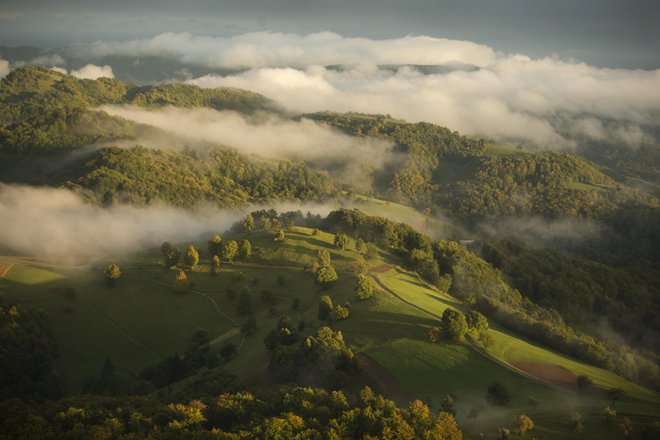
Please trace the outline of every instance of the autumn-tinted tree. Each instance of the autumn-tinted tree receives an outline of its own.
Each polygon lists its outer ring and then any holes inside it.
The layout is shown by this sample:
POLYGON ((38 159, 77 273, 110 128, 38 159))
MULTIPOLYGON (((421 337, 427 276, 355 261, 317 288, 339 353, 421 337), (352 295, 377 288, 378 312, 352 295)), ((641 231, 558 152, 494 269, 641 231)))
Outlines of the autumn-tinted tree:
POLYGON ((515 416, 513 421, 519 435, 524 436, 526 433, 534 428, 534 423, 532 419, 525 414, 520 414, 515 416))
POLYGON ((209 254, 210 257, 215 256, 220 256, 222 251, 222 240, 221 236, 216 234, 207 242, 207 246, 209 254))
POLYGON ((106 282, 109 287, 113 287, 116 282, 120 277, 121 276, 121 272, 119 266, 115 264, 111 264, 106 268, 105 272, 105 276, 106 282))
POLYGON ((337 304, 335 306, 330 314, 330 322, 334 322, 346 319, 350 316, 350 311, 347 307, 343 307, 342 305, 337 304))
POLYGON ((184 261, 186 265, 190 270, 194 270, 196 267, 199 261, 199 254, 192 244, 188 246, 188 247, 185 254, 184 261))
POLYGON ((239 253, 242 258, 250 258, 252 255, 252 247, 250 242, 246 239, 245 239, 241 241, 239 249, 239 253))
POLYGON ((224 245, 222 251, 223 257, 227 262, 232 263, 234 259, 237 255, 239 250, 239 245, 235 240, 231 240, 224 245))
POLYGON ((255 230, 255 222, 253 216, 249 213, 245 218, 244 222, 243 223, 243 231, 247 233, 249 233, 255 230))
POLYGON ((333 309, 333 304, 331 299, 328 295, 323 295, 319 300, 317 318, 320 320, 324 321, 328 320, 333 309))
POLYGON ((316 276, 316 282, 322 286, 326 288, 332 285, 338 278, 337 274, 332 266, 323 266, 318 269, 316 276))
POLYGON ((441 331, 439 327, 430 327, 427 332, 427 338, 429 342, 434 343, 438 342, 440 335, 441 331))
POLYGON ((210 273, 214 276, 215 276, 219 273, 220 273, 221 268, 221 264, 220 259, 218 255, 213 255, 212 259, 210 263, 210 273))
POLYGON ((176 292, 183 293, 188 292, 189 288, 189 284, 188 279, 184 271, 179 271, 175 278, 174 285, 174 287, 176 292))

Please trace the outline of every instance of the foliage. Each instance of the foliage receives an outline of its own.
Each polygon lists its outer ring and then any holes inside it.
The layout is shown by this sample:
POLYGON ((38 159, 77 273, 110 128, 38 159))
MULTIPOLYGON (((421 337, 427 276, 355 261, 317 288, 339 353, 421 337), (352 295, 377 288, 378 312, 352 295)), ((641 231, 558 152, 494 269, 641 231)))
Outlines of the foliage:
POLYGON ((109 287, 112 287, 120 277, 121 276, 121 272, 119 266, 115 264, 110 264, 106 269, 104 273, 105 274, 106 282, 109 287))
POLYGON ((345 250, 348 248, 349 244, 349 240, 347 235, 345 234, 341 234, 341 233, 335 235, 334 242, 333 241, 334 246, 338 248, 338 249, 345 250))
POLYGON ((216 234, 207 242, 207 246, 208 252, 211 257, 216 256, 221 256, 222 248, 222 239, 220 235, 216 234))
POLYGON ((188 246, 188 247, 185 254, 184 261, 186 265, 190 270, 194 270, 196 267, 199 261, 199 254, 192 244, 188 246))
POLYGON ((252 255, 252 246, 249 240, 245 239, 241 241, 239 249, 239 254, 241 258, 245 258, 246 259, 251 257, 252 255))
POLYGON ((333 309, 333 304, 331 299, 328 295, 324 295, 319 298, 317 318, 322 321, 327 321, 333 309))
POLYGON ((441 323, 441 327, 444 334, 451 339, 458 340, 464 336, 468 329, 468 325, 464 315, 458 311, 448 308, 442 313, 441 323))
POLYGON ((482 314, 475 310, 470 310, 465 316, 469 330, 474 331, 477 333, 481 333, 487 331, 489 327, 487 318, 482 314))
POLYGON ((50 326, 45 315, 41 312, 27 310, 22 307, 3 304, 0 297, 0 358, 0 399, 7 399, 13 397, 19 397, 24 399, 39 398, 53 398, 59 395, 55 362, 57 350, 50 326))
POLYGON ((514 417, 514 424, 520 436, 524 436, 526 433, 534 428, 534 422, 530 417, 525 414, 520 414, 514 417))
POLYGON ((181 293, 185 293, 189 291, 189 283, 188 278, 184 271, 179 271, 175 278, 174 284, 174 288, 176 292, 181 293))
POLYGON ((222 251, 223 257, 227 262, 232 263, 234 259, 237 255, 239 250, 239 245, 235 240, 231 240, 224 245, 222 251))
POLYGON ((357 299, 362 301, 371 297, 373 293, 373 287, 371 281, 364 275, 358 276, 358 283, 355 291, 355 295, 357 299))
POLYGON ((577 376, 576 380, 576 384, 579 390, 581 391, 586 389, 592 386, 593 384, 593 380, 585 374, 581 374, 577 376))
POLYGON ((322 286, 327 287, 337 280, 338 278, 337 274, 332 266, 323 266, 318 269, 316 276, 316 282, 322 286))
POLYGON ((220 259, 218 255, 213 255, 210 265, 210 271, 213 276, 215 276, 219 273, 220 273, 221 268, 221 264, 220 259))
POLYGON ((493 382, 487 389, 486 399, 490 404, 500 406, 507 404, 511 399, 511 395, 509 390, 503 385, 498 382, 493 382))
POLYGON ((255 222, 253 216, 249 213, 245 218, 243 225, 243 231, 247 233, 251 232, 255 230, 255 222))

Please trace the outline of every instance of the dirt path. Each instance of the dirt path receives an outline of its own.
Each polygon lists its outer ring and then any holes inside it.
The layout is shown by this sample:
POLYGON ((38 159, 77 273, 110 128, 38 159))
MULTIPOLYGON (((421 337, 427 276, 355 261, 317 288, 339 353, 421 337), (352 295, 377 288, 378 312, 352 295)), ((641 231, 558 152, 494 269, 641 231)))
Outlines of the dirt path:
POLYGON ((0 278, 2 278, 10 271, 14 264, 9 262, 8 262, 0 262, 0 278))
POLYGON ((360 365, 378 384, 381 388, 382 392, 399 405, 407 407, 416 397, 406 389, 397 378, 370 356, 364 353, 356 353, 360 365))
POLYGON ((232 337, 236 336, 240 334, 240 332, 239 328, 233 328, 221 335, 212 340, 210 343, 212 346, 224 341, 232 337))

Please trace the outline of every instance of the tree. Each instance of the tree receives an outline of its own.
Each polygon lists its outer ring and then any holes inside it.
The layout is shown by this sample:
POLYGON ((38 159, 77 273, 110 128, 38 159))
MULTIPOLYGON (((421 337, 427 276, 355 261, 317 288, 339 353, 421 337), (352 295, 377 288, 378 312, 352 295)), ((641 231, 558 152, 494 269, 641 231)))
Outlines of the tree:
POLYGON ((284 230, 280 229, 274 239, 274 241, 279 242, 283 242, 285 239, 285 234, 284 230))
POLYGON ((334 240, 334 246, 340 249, 345 250, 348 248, 349 242, 349 238, 346 234, 342 234, 340 233, 335 235, 334 240))
POLYGON ((239 252, 241 257, 244 258, 250 258, 252 254, 252 247, 250 242, 246 239, 241 241, 239 252))
POLYGON ((524 436, 526 433, 534 428, 534 423, 532 419, 523 413, 518 415, 514 417, 514 424, 520 436, 524 436))
POLYGON ((185 264, 193 271, 196 267, 199 261, 199 254, 192 244, 188 246, 184 260, 185 264))
POLYGON ((578 434, 582 433, 584 431, 583 418, 582 414, 578 412, 577 411, 574 415, 569 418, 569 428, 571 432, 578 434))
POLYGON ((494 344, 495 340, 493 336, 490 331, 484 331, 479 334, 478 339, 479 343, 481 344, 483 348, 487 350, 489 348, 494 344))
POLYGON ((187 277, 184 271, 179 271, 175 278, 174 285, 175 291, 181 293, 183 293, 188 292, 189 286, 188 278, 187 277))
POLYGON ((115 264, 111 264, 106 268, 105 272, 105 276, 106 282, 109 287, 113 287, 116 282, 120 277, 121 276, 121 272, 119 266, 115 264))
POLYGON ((454 405, 455 401, 455 397, 451 394, 446 394, 440 404, 440 411, 441 411, 448 413, 453 415, 451 416, 456 416, 456 410, 454 405))
POLYGON ((355 278, 359 279, 367 273, 367 267, 365 263, 363 261, 357 260, 352 263, 351 268, 351 273, 355 278))
POLYGON ((604 418, 605 423, 609 424, 610 423, 615 419, 617 414, 616 410, 609 406, 608 406, 603 409, 602 414, 604 418))
POLYGON ((375 260, 378 256, 378 249, 376 245, 372 243, 366 243, 364 250, 364 256, 366 260, 370 261, 375 260))
POLYGON ((487 401, 493 405, 501 406, 507 404, 511 399, 510 393, 508 389, 498 382, 493 382, 488 388, 486 397, 487 401))
POLYGON ((620 431, 625 437, 629 437, 631 434, 633 429, 632 425, 632 421, 626 416, 624 416, 619 422, 617 425, 620 431))
POLYGON ((221 268, 220 259, 218 255, 213 255, 210 266, 210 271, 213 276, 215 276, 219 273, 221 268))
POLYGON ((216 256, 220 257, 222 250, 222 240, 221 236, 216 234, 207 242, 207 246, 210 257, 216 256))
POLYGON ((181 253, 178 247, 171 247, 169 251, 165 257, 165 266, 168 268, 175 266, 179 263, 181 257, 181 253))
POLYGON ((317 316, 319 320, 325 321, 328 320, 333 309, 333 304, 331 299, 328 295, 323 295, 319 300, 317 316))
POLYGON ((614 406, 615 402, 625 395, 625 391, 621 388, 617 387, 613 388, 610 388, 607 392, 607 396, 611 401, 611 405, 614 406))
POLYGON ((489 325, 487 319, 484 315, 477 311, 471 309, 466 315, 466 319, 469 329, 474 331, 478 333, 481 333, 487 330, 489 325))
POLYGON ((349 317, 350 313, 349 309, 338 304, 334 308, 330 314, 331 321, 335 322, 336 321, 347 319, 349 317))
POLYGON ((222 358, 226 362, 230 360, 237 355, 237 348, 235 344, 231 342, 225 342, 221 347, 219 350, 219 353, 222 358))
POLYGON ((166 241, 162 243, 160 250, 163 257, 166 257, 169 253, 171 251, 172 247, 170 243, 166 241))
POLYGON ((429 342, 434 343, 438 342, 439 338, 441 332, 439 327, 430 327, 427 333, 428 340, 429 342))
POLYGON ((223 248, 223 258, 230 263, 232 263, 237 254, 239 249, 239 245, 238 244, 235 240, 230 240, 223 248))
POLYGON ((318 228, 314 228, 312 232, 312 236, 318 236, 320 234, 320 230, 318 228))
POLYGON ((259 224, 260 224, 260 228, 266 231, 270 230, 272 225, 271 222, 270 218, 266 216, 262 216, 260 219, 259 224))
POLYGON ((317 261, 319 266, 321 267, 326 266, 330 266, 331 264, 331 258, 330 254, 327 250, 323 249, 319 249, 317 253, 317 261))
POLYGON ((245 233, 249 233, 255 230, 255 222, 253 216, 249 213, 245 218, 243 225, 243 230, 245 233))
POLYGON ((363 239, 361 238, 357 238, 355 242, 355 250, 360 253, 362 253, 363 252, 365 247, 365 243, 363 239))
POLYGON ((360 300, 365 300, 371 297, 373 293, 373 287, 369 279, 365 276, 360 276, 358 279, 358 284, 355 291, 355 296, 360 300))
POLYGON ((530 396, 528 400, 528 405, 532 407, 535 411, 540 404, 540 401, 535 397, 534 396, 530 396))
POLYGON ((457 340, 464 336, 468 328, 467 322, 463 314, 455 310, 447 308, 443 313, 441 321, 442 331, 450 338, 457 340))
POLYGON ((338 277, 333 267, 331 266, 323 266, 318 269, 316 278, 316 282, 324 287, 329 287, 332 283, 338 279, 338 277))
POLYGON ((581 374, 577 376, 576 380, 576 384, 579 390, 582 391, 590 387, 593 383, 592 379, 586 375, 585 374, 581 374))

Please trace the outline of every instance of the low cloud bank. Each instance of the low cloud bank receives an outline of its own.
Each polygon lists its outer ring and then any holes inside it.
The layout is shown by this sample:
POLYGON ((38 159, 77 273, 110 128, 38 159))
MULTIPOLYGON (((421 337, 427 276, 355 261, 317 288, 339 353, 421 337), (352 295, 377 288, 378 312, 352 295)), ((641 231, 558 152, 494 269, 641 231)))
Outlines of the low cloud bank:
MULTIPOLYGON (((243 211, 204 206, 186 210, 163 206, 138 207, 125 205, 103 208, 86 203, 80 196, 67 189, 41 188, 0 184, 0 217, 4 223, 0 231, 0 248, 6 249, 37 258, 56 259, 60 258, 77 259, 124 253, 161 245, 162 241, 183 242, 207 238, 213 233, 222 233, 248 212, 260 207, 253 207, 243 211)), ((280 212, 299 210, 325 216, 335 206, 316 204, 281 203, 271 206, 280 212)))
POLYGON ((271 158, 284 159, 294 158, 312 161, 316 166, 331 168, 337 172, 332 176, 339 181, 351 184, 361 189, 368 189, 370 181, 364 177, 371 171, 383 168, 388 162, 397 158, 392 152, 393 144, 384 140, 352 137, 323 125, 307 119, 296 121, 283 119, 268 115, 249 119, 235 112, 206 109, 184 109, 173 107, 147 110, 132 106, 103 106, 99 109, 113 116, 118 116, 139 123, 155 127, 175 134, 185 139, 227 145, 244 152, 271 158))
POLYGON ((95 79, 103 77, 114 78, 114 74, 110 65, 99 66, 91 64, 88 64, 83 67, 77 70, 73 70, 69 73, 77 78, 84 79, 95 79))
POLYGON ((530 217, 520 217, 505 219, 495 222, 483 223, 478 227, 486 237, 504 239, 515 239, 533 247, 545 247, 562 246, 581 243, 587 240, 598 238, 604 231, 603 226, 589 220, 583 220, 568 218, 553 220, 532 216, 530 217))

